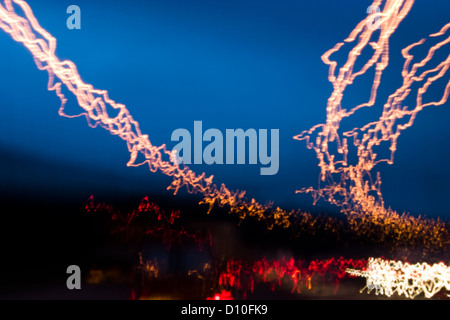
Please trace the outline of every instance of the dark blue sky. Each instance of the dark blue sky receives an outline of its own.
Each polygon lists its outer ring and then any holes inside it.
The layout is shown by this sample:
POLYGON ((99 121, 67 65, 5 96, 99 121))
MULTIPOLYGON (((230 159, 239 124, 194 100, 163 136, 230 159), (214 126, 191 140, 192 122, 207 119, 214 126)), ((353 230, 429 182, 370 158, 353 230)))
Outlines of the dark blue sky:
MULTIPOLYGON (((195 171, 214 174, 216 183, 224 183, 232 189, 243 189, 262 203, 271 200, 281 207, 311 209, 312 201, 309 195, 295 195, 295 189, 317 185, 318 170, 315 154, 291 136, 324 121, 326 101, 332 89, 327 79, 328 70, 319 57, 326 51, 344 39, 365 14, 370 1, 260 1, 199 1, 61 1, 29 0, 29 4, 43 27, 58 39, 57 53, 60 58, 74 61, 84 81, 109 92, 112 99, 125 104, 155 146, 165 143, 172 147, 170 137, 173 130, 180 128, 192 129, 194 120, 202 120, 204 128, 280 129, 280 169, 276 176, 259 176, 259 165, 209 166, 191 165, 195 171), (82 15, 82 30, 66 29, 66 8, 72 4, 80 5, 82 15)), ((48 75, 37 69, 29 52, 20 44, 15 43, 7 34, 0 32, 0 104, 2 108, 0 131, 1 177, 3 189, 25 194, 30 193, 54 194, 54 190, 86 197, 91 194, 128 195, 163 194, 171 179, 158 173, 151 173, 145 168, 126 168, 129 156, 124 142, 101 129, 90 129, 83 118, 69 119, 58 116, 59 101, 55 94, 46 90, 48 75)), ((383 183, 382 190, 387 204, 396 210, 449 218, 447 199, 450 192, 450 170, 447 162, 450 156, 448 145, 450 111, 448 103, 441 107, 425 110, 419 114, 414 126, 401 135, 394 166, 380 166, 383 183)), ((384 79, 379 96, 386 96, 399 86, 402 61, 400 50, 411 43, 439 30, 449 19, 450 5, 448 1, 418 0, 391 40, 391 66, 384 79)), ((367 98, 368 91, 361 90, 348 97, 348 103, 359 103, 367 98)), ((76 100, 69 95, 68 109, 76 110, 76 100)), ((320 203, 319 210, 329 209, 326 203, 320 203)))

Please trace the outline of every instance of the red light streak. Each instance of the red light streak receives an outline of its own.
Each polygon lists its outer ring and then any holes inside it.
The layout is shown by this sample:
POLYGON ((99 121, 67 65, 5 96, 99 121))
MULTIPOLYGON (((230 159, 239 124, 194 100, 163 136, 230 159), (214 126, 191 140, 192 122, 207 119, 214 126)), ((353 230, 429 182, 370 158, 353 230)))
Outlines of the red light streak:
POLYGON ((282 283, 288 283, 290 287, 291 293, 295 293, 299 294, 304 290, 310 290, 314 287, 318 287, 322 285, 325 280, 334 287, 335 294, 339 287, 340 282, 346 275, 347 268, 358 268, 365 269, 367 262, 366 260, 350 259, 345 259, 341 257, 322 260, 314 260, 308 263, 301 260, 289 259, 283 258, 279 260, 269 259, 264 258, 255 262, 250 263, 246 263, 241 260, 230 259, 226 265, 226 270, 220 273, 218 282, 220 287, 229 288, 234 288, 238 290, 253 292, 255 284, 262 283, 270 283, 272 292, 282 287, 282 283))
POLYGON ((115 223, 111 231, 112 234, 125 234, 127 239, 143 237, 161 239, 169 248, 176 243, 180 244, 184 241, 193 241, 202 250, 205 244, 211 246, 212 238, 210 233, 203 233, 199 231, 191 232, 181 225, 175 225, 175 223, 180 217, 180 210, 173 210, 168 213, 152 202, 150 202, 148 197, 143 198, 137 208, 127 213, 123 213, 119 210, 117 210, 111 205, 104 203, 96 203, 93 196, 90 196, 85 207, 86 212, 97 213, 106 212, 115 223), (147 221, 141 219, 146 217, 151 219, 147 221))
POLYGON ((207 297, 206 300, 233 300, 233 298, 231 294, 231 292, 223 290, 221 293, 218 293, 216 294, 212 297, 207 297))

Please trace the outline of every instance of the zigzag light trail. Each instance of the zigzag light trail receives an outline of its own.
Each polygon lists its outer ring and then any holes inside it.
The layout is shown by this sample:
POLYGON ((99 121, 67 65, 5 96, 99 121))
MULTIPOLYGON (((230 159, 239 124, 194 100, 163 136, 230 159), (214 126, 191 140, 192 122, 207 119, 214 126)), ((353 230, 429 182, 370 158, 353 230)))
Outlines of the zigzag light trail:
MULTIPOLYGON (((341 121, 357 113, 360 109, 373 107, 376 102, 378 90, 382 75, 389 63, 389 39, 413 6, 413 0, 387 0, 382 12, 373 14, 361 21, 344 42, 337 44, 322 56, 323 62, 329 66, 329 80, 333 86, 333 91, 327 103, 327 119, 325 124, 319 124, 293 138, 299 140, 306 140, 308 148, 314 150, 319 161, 320 179, 326 186, 319 186, 317 190, 311 187, 296 191, 311 193, 316 203, 321 197, 336 205, 340 206, 351 222, 357 219, 369 220, 376 223, 398 223, 401 218, 392 210, 386 209, 380 188, 381 182, 379 172, 374 180, 370 172, 380 162, 393 163, 398 139, 402 131, 412 126, 418 112, 426 107, 443 105, 447 102, 450 91, 450 80, 446 85, 442 96, 439 100, 425 103, 423 97, 431 85, 441 79, 445 81, 449 76, 450 54, 441 62, 427 70, 435 53, 450 42, 450 23, 446 25, 438 32, 429 36, 443 40, 429 48, 427 56, 411 66, 414 56, 409 53, 414 48, 424 44, 425 38, 401 50, 405 60, 402 72, 403 84, 388 99, 378 120, 368 123, 360 128, 342 132, 341 121), (345 89, 354 82, 356 78, 366 73, 374 67, 374 77, 368 101, 348 109, 344 107, 342 102, 345 89), (336 61, 329 60, 332 55, 344 47, 345 43, 353 46, 344 65, 338 69, 336 61), (359 71, 354 70, 356 62, 361 58, 362 51, 369 46, 373 49, 373 54, 359 71), (380 159, 374 149, 384 143, 389 143, 390 159, 380 159), (416 105, 412 110, 402 104, 412 94, 414 85, 419 85, 416 96, 416 105), (353 138, 353 144, 356 149, 357 164, 349 164, 349 138, 353 138), (375 18, 379 19, 378 24, 381 29, 367 27, 375 18), (378 39, 371 40, 378 35, 378 39)), ((377 7, 383 3, 378 0, 372 4, 377 7)))
MULTIPOLYGON (((432 83, 444 76, 450 66, 450 57, 432 69, 417 74, 418 69, 426 65, 436 51, 446 44, 450 38, 443 40, 431 48, 426 58, 408 70, 412 57, 408 51, 423 42, 416 43, 404 50, 403 54, 406 60, 402 75, 404 79, 404 85, 392 95, 385 106, 380 120, 345 133, 342 139, 338 133, 340 122, 362 108, 374 105, 382 73, 388 64, 389 38, 412 7, 413 1, 387 0, 383 10, 362 20, 345 41, 352 44, 358 36, 359 41, 350 53, 348 61, 339 70, 338 76, 333 75, 338 64, 329 59, 331 54, 339 50, 344 44, 338 44, 323 56, 324 62, 330 65, 329 79, 333 83, 334 91, 327 104, 327 124, 318 125, 296 137, 307 140, 309 148, 314 149, 320 161, 321 179, 331 181, 330 185, 319 190, 303 189, 314 194, 316 200, 320 197, 326 197, 331 203, 343 206, 351 224, 357 232, 367 233, 364 222, 375 214, 379 219, 378 223, 389 227, 386 232, 394 232, 397 238, 407 243, 414 237, 422 237, 424 242, 443 245, 445 225, 441 221, 402 216, 384 208, 379 187, 380 179, 373 183, 367 179, 370 171, 378 162, 372 147, 383 141, 392 141, 391 152, 395 151, 397 138, 401 131, 412 125, 416 113, 428 105, 443 105, 449 96, 450 81, 441 100, 422 104, 422 97, 432 83), (345 87, 374 65, 376 70, 369 102, 347 110, 340 106, 345 87), (417 96, 417 107, 411 111, 401 108, 401 103, 410 92, 411 84, 420 81, 425 81, 417 96), (359 72, 353 72, 354 65, 362 49, 369 44, 375 53, 359 72), (348 137, 352 137, 357 148, 359 161, 355 167, 347 164, 348 137), (375 31, 365 27, 377 14, 380 18, 381 32, 377 42, 369 42, 375 31), (328 145, 333 142, 338 142, 337 153, 344 155, 343 160, 337 161, 328 145), (409 122, 394 128, 396 121, 405 116, 411 117, 409 122), (340 174, 341 182, 333 182, 332 175, 340 174), (314 143, 310 141, 312 134, 320 130, 314 143), (341 195, 346 200, 339 202, 334 196, 341 195), (363 222, 355 222, 354 216, 360 218, 363 222), (370 192, 376 192, 378 197, 371 196, 370 192)), ((63 84, 76 98, 84 112, 76 116, 85 116, 91 127, 100 126, 125 141, 131 156, 127 166, 139 166, 147 163, 151 172, 160 171, 174 179, 168 188, 177 193, 184 185, 189 192, 202 194, 204 198, 201 203, 209 205, 209 212, 214 205, 229 206, 230 212, 238 214, 241 219, 252 216, 265 222, 270 230, 275 225, 287 228, 295 221, 314 225, 314 219, 311 215, 274 208, 269 204, 262 205, 254 200, 245 200, 245 191, 231 191, 223 184, 219 187, 213 183, 213 176, 206 177, 204 172, 199 175, 175 161, 165 145, 155 146, 151 144, 148 135, 141 133, 138 122, 134 120, 125 106, 110 99, 107 91, 95 89, 92 85, 83 82, 74 63, 70 61, 60 61, 56 55, 56 39, 41 27, 28 4, 21 0, 4 0, 4 5, 0 4, 0 27, 16 41, 23 44, 31 53, 38 68, 49 73, 48 89, 55 92, 61 101, 60 116, 75 117, 66 114, 64 108, 67 100, 62 91, 63 84), (138 156, 143 157, 143 161, 137 161, 138 156)), ((449 30, 450 24, 432 36, 437 38, 442 36, 449 30)), ((373 5, 381 5, 382 1, 376 0, 373 5)))
POLYGON ((62 103, 58 113, 62 116, 73 117, 84 115, 91 127, 101 126, 107 130, 113 135, 117 135, 126 142, 131 156, 127 166, 139 166, 146 163, 153 173, 158 170, 174 179, 168 189, 173 189, 176 194, 181 187, 186 186, 189 192, 198 192, 204 195, 203 203, 208 204, 211 210, 215 203, 221 206, 229 205, 231 212, 238 212, 241 218, 248 216, 255 216, 263 220, 271 220, 269 227, 273 227, 273 224, 286 227, 290 224, 288 217, 292 214, 276 208, 271 215, 266 215, 271 206, 257 203, 253 198, 250 202, 244 200, 245 191, 230 191, 223 183, 219 189, 212 181, 213 176, 206 177, 204 173, 198 175, 186 166, 178 165, 164 145, 158 147, 151 144, 148 135, 141 133, 138 122, 134 120, 125 106, 110 99, 106 90, 93 89, 93 86, 82 81, 75 64, 71 61, 60 61, 55 53, 57 40, 40 26, 31 9, 25 1, 17 0, 5 0, 5 6, 0 6, 0 28, 11 35, 14 40, 23 44, 32 54, 38 69, 47 71, 49 75, 48 90, 56 92, 62 103), (75 116, 68 115, 63 111, 67 100, 62 92, 61 84, 65 85, 70 92, 76 96, 79 106, 86 112, 75 116), (18 15, 15 10, 14 4, 20 7, 24 13, 25 17, 18 15), (144 156, 145 160, 141 162, 136 162, 139 153, 144 156), (112 118, 109 113, 118 114, 112 118), (56 78, 61 82, 55 82, 56 78))
POLYGON ((411 264, 400 261, 386 260, 378 258, 369 258, 367 270, 363 271, 350 268, 345 271, 349 274, 367 278, 367 285, 361 291, 367 289, 368 293, 375 289, 375 295, 383 294, 389 297, 396 293, 400 296, 404 295, 405 297, 413 299, 417 296, 423 293, 426 298, 430 298, 440 291, 444 288, 450 292, 450 268, 443 263, 430 265, 426 263, 421 263, 411 264))

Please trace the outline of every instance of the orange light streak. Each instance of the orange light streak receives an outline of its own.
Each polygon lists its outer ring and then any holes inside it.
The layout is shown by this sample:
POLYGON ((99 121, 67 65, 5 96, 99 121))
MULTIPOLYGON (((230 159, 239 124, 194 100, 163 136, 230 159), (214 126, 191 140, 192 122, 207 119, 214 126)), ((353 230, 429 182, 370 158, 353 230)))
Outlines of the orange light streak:
POLYGON ((270 230, 275 225, 286 227, 290 225, 289 218, 295 211, 287 212, 278 208, 272 210, 272 204, 262 205, 254 200, 248 201, 244 198, 245 191, 231 191, 223 183, 219 188, 212 182, 213 176, 206 177, 205 173, 198 175, 186 166, 177 164, 173 159, 171 152, 167 150, 165 145, 155 146, 151 144, 148 135, 141 133, 138 122, 134 120, 125 106, 110 99, 107 91, 95 89, 92 85, 85 83, 81 78, 74 63, 68 60, 62 61, 55 55, 57 40, 41 27, 28 4, 21 0, 4 0, 5 6, 0 5, 0 28, 12 36, 15 41, 22 43, 31 53, 38 68, 47 71, 49 75, 48 90, 55 91, 61 102, 59 116, 71 117, 85 116, 90 127, 100 126, 125 141, 131 156, 127 166, 133 167, 147 164, 151 172, 160 171, 168 176, 172 176, 173 180, 168 189, 174 190, 175 195, 183 185, 192 193, 200 193, 205 196, 201 203, 209 205, 209 213, 215 204, 230 207, 230 212, 237 213, 243 219, 248 216, 266 221, 270 230), (78 105, 85 111, 77 115, 68 115, 63 111, 67 100, 62 91, 62 84, 77 98, 78 105), (19 6, 25 16, 21 16, 15 11, 15 6, 19 6), (144 156, 143 161, 137 161, 139 155, 144 156))
POLYGON ((370 173, 376 165, 382 162, 393 164, 398 138, 402 131, 412 126, 417 114, 426 107, 443 105, 447 102, 450 91, 449 71, 450 63, 450 54, 442 48, 450 42, 449 23, 438 32, 429 36, 438 40, 437 44, 431 46, 426 57, 417 62, 413 63, 414 56, 410 53, 413 48, 424 45, 425 38, 401 50, 405 60, 402 72, 403 82, 400 88, 390 95, 382 110, 379 119, 348 131, 341 128, 341 122, 357 113, 364 108, 370 108, 375 106, 382 75, 389 63, 389 42, 392 35, 413 6, 413 0, 375 0, 372 5, 378 7, 385 3, 379 15, 380 30, 368 27, 368 23, 373 20, 373 15, 368 16, 356 26, 347 39, 336 45, 322 56, 323 62, 329 66, 329 80, 333 86, 333 91, 327 102, 327 111, 326 123, 317 125, 293 138, 306 141, 308 148, 314 150, 319 161, 320 173, 320 182, 317 190, 309 186, 296 192, 312 193, 315 203, 322 198, 342 208, 351 225, 362 232, 368 230, 362 225, 395 225, 402 229, 409 225, 420 225, 419 233, 437 234, 445 228, 445 224, 440 221, 412 217, 408 215, 401 216, 391 209, 386 209, 380 188, 381 180, 379 172, 374 176, 370 173), (375 71, 368 101, 352 107, 346 106, 343 100, 345 90, 359 77, 370 70, 375 71), (429 88, 439 80, 447 82, 442 97, 435 101, 424 102, 424 96, 429 88), (349 52, 347 61, 338 69, 338 63, 329 58, 345 46, 352 46, 349 52), (390 157, 386 159, 380 157, 374 149, 385 143, 389 144, 390 157), (366 57, 361 52, 370 46, 373 52, 359 71, 355 69, 355 64, 366 57), (350 145, 349 139, 352 139, 358 162, 353 164, 349 163, 350 145), (438 50, 447 57, 435 66, 430 65, 433 57, 438 50), (409 108, 403 104, 405 99, 415 94, 415 107, 409 108), (414 86, 420 87, 414 92, 414 86))
MULTIPOLYGON (((381 27, 378 41, 370 41, 376 31, 367 28, 367 22, 374 17, 369 16, 358 24, 345 41, 350 44, 359 39, 349 55, 348 60, 336 76, 337 62, 330 60, 330 55, 341 49, 344 43, 340 43, 323 55, 323 61, 330 66, 329 79, 335 89, 327 103, 327 121, 295 137, 307 140, 307 147, 315 150, 318 158, 322 181, 328 181, 328 185, 317 190, 310 188, 301 191, 313 193, 316 202, 321 197, 344 208, 350 225, 362 234, 373 225, 381 225, 385 234, 395 233, 394 239, 400 239, 402 243, 413 240, 417 237, 422 238, 424 243, 442 246, 446 241, 446 226, 440 221, 413 218, 409 216, 400 216, 391 210, 385 209, 381 195, 379 174, 375 181, 371 181, 370 172, 381 160, 392 164, 397 139, 401 131, 412 125, 417 112, 427 106, 444 104, 449 96, 450 81, 440 101, 423 103, 422 98, 431 84, 445 76, 450 63, 449 57, 434 68, 421 72, 417 71, 428 64, 435 52, 450 41, 448 36, 430 49, 427 57, 409 68, 413 58, 408 51, 424 42, 415 43, 402 51, 406 61, 402 73, 404 80, 402 87, 389 97, 379 120, 339 135, 340 122, 360 109, 374 105, 382 73, 388 64, 389 42, 390 37, 411 8, 413 1, 387 0, 382 11, 378 14, 381 27), (350 109, 343 108, 341 102, 345 88, 372 67, 376 69, 369 101, 350 109), (411 85, 422 81, 423 85, 418 91, 416 109, 408 110, 400 105, 411 92, 411 85), (386 141, 391 143, 392 159, 378 159, 372 147, 386 141), (354 72, 355 63, 361 52, 369 44, 375 53, 359 71, 354 72), (347 163, 348 137, 353 137, 358 153, 358 163, 352 166, 347 163), (337 154, 342 154, 342 159, 338 161, 330 146, 334 141, 337 145, 337 154), (401 126, 395 122, 407 116, 409 121, 401 126), (340 181, 333 181, 336 175, 340 176, 340 181), (312 139, 313 134, 317 134, 316 139, 312 139), (341 202, 338 197, 345 198, 341 202)), ((31 53, 39 69, 47 71, 49 75, 48 89, 55 92, 62 102, 58 114, 67 117, 85 116, 91 128, 100 126, 125 141, 131 156, 127 166, 148 165, 151 172, 159 171, 174 178, 168 188, 176 193, 184 186, 190 193, 201 193, 204 197, 201 203, 209 205, 209 213, 214 205, 229 206, 230 212, 238 214, 240 218, 253 217, 266 223, 268 229, 278 226, 286 228, 295 223, 314 226, 316 219, 309 214, 298 211, 286 211, 268 204, 260 204, 255 199, 247 200, 244 191, 231 191, 223 183, 219 187, 213 183, 213 176, 206 177, 205 173, 198 175, 187 167, 174 161, 171 152, 167 150, 165 145, 155 146, 151 144, 148 135, 141 133, 138 122, 134 120, 125 106, 110 99, 107 91, 96 89, 82 80, 74 63, 68 60, 60 61, 56 54, 56 39, 41 27, 28 4, 21 0, 4 0, 4 5, 0 5, 0 27, 16 41, 23 44, 31 53), (79 106, 85 111, 77 115, 69 115, 65 113, 66 98, 62 91, 63 86, 76 96, 79 106)), ((439 38, 448 33, 448 24, 442 30, 430 37, 439 38)), ((372 5, 379 6, 383 0, 376 0, 372 5)), ((336 231, 333 225, 326 230, 336 231)))

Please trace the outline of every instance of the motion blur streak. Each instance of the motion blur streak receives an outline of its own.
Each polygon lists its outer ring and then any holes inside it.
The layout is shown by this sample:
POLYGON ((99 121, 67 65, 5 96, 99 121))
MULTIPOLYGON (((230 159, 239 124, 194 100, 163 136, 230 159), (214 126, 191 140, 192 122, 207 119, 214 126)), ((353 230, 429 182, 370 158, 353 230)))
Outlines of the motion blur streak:
POLYGON ((277 287, 280 288, 286 286, 290 289, 291 293, 301 294, 303 290, 308 290, 328 284, 332 287, 335 295, 338 290, 340 283, 346 275, 346 271, 351 267, 364 269, 368 260, 355 259, 333 258, 322 260, 317 259, 309 262, 284 257, 281 259, 263 259, 250 263, 235 259, 228 260, 226 266, 226 270, 219 274, 219 285, 228 288, 235 288, 239 290, 253 292, 255 284, 263 283, 267 283, 271 284, 271 290, 275 291, 277 287))
POLYGON ((144 197, 141 201, 138 207, 130 212, 123 212, 114 208, 113 206, 102 202, 95 202, 92 194, 88 200, 84 210, 88 213, 106 213, 113 223, 111 227, 111 234, 124 234, 126 240, 128 241, 134 238, 145 235, 146 238, 161 238, 169 250, 173 244, 190 241, 196 244, 201 251, 206 243, 211 247, 211 233, 203 234, 200 232, 191 232, 182 225, 177 224, 180 214, 180 210, 173 210, 169 212, 164 211, 157 205, 149 201, 149 197, 144 197))
POLYGON ((48 90, 56 92, 62 103, 58 113, 62 116, 75 117, 84 115, 91 127, 101 126, 107 130, 113 135, 117 135, 126 142, 131 156, 127 166, 138 166, 146 163, 152 172, 159 170, 174 179, 168 189, 172 189, 176 194, 181 187, 186 186, 189 192, 198 192, 204 195, 203 203, 209 205, 211 210, 215 203, 221 206, 229 205, 230 211, 238 213, 240 217, 253 216, 268 223, 268 228, 272 228, 275 224, 287 228, 290 224, 289 217, 294 212, 286 212, 278 208, 270 214, 271 204, 263 205, 254 200, 248 201, 244 200, 245 191, 230 191, 223 183, 219 189, 212 181, 213 176, 206 177, 204 173, 198 175, 187 167, 174 162, 171 152, 167 150, 165 145, 157 147, 151 144, 148 135, 141 133, 138 122, 134 120, 125 106, 110 99, 107 91, 94 89, 92 85, 83 82, 74 63, 70 61, 60 61, 55 53, 56 47, 56 39, 40 26, 31 9, 25 1, 17 0, 4 0, 4 6, 0 5, 0 28, 11 35, 15 41, 23 43, 32 54, 38 69, 47 71, 49 75, 48 90), (68 115, 63 111, 67 100, 62 91, 62 83, 72 93, 76 96, 79 106, 86 112, 76 115, 68 115), (20 16, 15 10, 19 6, 25 16, 20 16), (137 161, 139 154, 145 156, 141 161, 137 161))
POLYGON ((368 293, 375 289, 375 295, 382 294, 390 297, 395 293, 412 299, 424 292, 425 298, 430 298, 443 288, 450 291, 450 268, 443 263, 430 265, 426 263, 421 263, 411 264, 398 261, 369 258, 367 269, 364 271, 352 269, 347 269, 348 274, 367 278, 367 283, 361 292, 367 288, 368 293))
MULTIPOLYGON (((320 179, 324 186, 319 185, 317 190, 311 187, 302 189, 297 192, 312 193, 315 202, 322 198, 341 207, 343 212, 347 214, 350 223, 354 225, 366 222, 373 223, 397 224, 402 223, 402 219, 415 220, 405 216, 401 217, 394 211, 386 209, 380 189, 381 180, 378 172, 375 179, 370 172, 380 162, 393 163, 398 138, 402 131, 412 126, 418 112, 428 106, 438 106, 446 103, 450 92, 449 70, 450 64, 450 56, 448 49, 439 50, 450 42, 449 28, 450 23, 446 25, 438 32, 429 36, 439 41, 428 49, 427 54, 421 61, 412 64, 414 57, 409 51, 425 43, 425 38, 401 50, 405 60, 402 72, 403 83, 400 88, 390 95, 382 110, 379 119, 348 131, 341 128, 341 120, 352 116, 363 108, 369 108, 375 105, 382 74, 389 62, 389 41, 391 36, 408 13, 413 5, 414 0, 386 0, 382 12, 372 14, 359 23, 344 42, 337 44, 322 56, 323 62, 329 66, 329 80, 333 86, 333 91, 327 102, 327 116, 326 123, 317 125, 293 138, 306 141, 308 148, 314 150, 319 161, 320 179), (373 69, 374 75, 369 100, 351 108, 345 108, 342 102, 347 86, 353 84, 356 78, 373 69), (445 88, 441 98, 435 101, 424 102, 423 98, 430 86, 440 80, 444 82, 445 88), (347 62, 338 69, 338 63, 330 59, 331 55, 344 48, 344 43, 354 46, 349 50, 347 62), (362 55, 362 50, 371 50, 372 54, 358 72, 354 67, 358 60, 365 59, 366 55, 362 55), (417 86, 415 108, 409 108, 403 105, 406 98, 412 95, 417 86), (388 144, 390 156, 384 159, 377 154, 384 144, 388 144), (433 62, 433 56, 439 51, 447 57, 441 62, 433 62), (375 18, 379 19, 380 30, 369 25, 375 18), (351 165, 352 155, 357 160, 351 165), (353 138, 353 146, 347 141, 353 138)), ((377 7, 382 6, 383 0, 377 0, 372 4, 377 7)), ((438 223, 435 231, 440 228, 438 223)))
MULTIPOLYGON (((330 66, 329 78, 335 88, 327 106, 327 122, 302 133, 294 138, 307 140, 308 147, 315 150, 320 161, 321 181, 328 180, 328 186, 316 190, 309 188, 301 191, 313 193, 316 201, 321 197, 343 207, 351 226, 360 234, 375 233, 380 240, 389 239, 402 244, 419 242, 424 245, 441 247, 447 243, 448 234, 445 224, 440 221, 398 215, 393 211, 385 209, 380 190, 380 176, 373 182, 370 175, 372 168, 381 161, 392 163, 393 159, 377 160, 372 148, 384 141, 391 142, 390 151, 394 153, 400 132, 411 125, 418 111, 427 106, 444 104, 449 94, 450 81, 440 101, 423 103, 422 98, 430 85, 444 76, 449 67, 450 57, 435 67, 421 73, 417 70, 428 64, 434 53, 449 41, 448 37, 431 48, 426 58, 409 68, 413 56, 408 53, 413 47, 423 44, 424 39, 404 49, 403 54, 406 60, 402 75, 404 80, 403 86, 389 97, 379 120, 344 133, 342 139, 338 133, 340 121, 362 108, 374 105, 382 73, 388 63, 389 39, 411 8, 413 1, 388 0, 380 13, 376 13, 361 21, 345 42, 352 43, 357 37, 359 41, 351 51, 347 63, 339 69, 339 76, 334 75, 337 63, 330 60, 330 55, 343 47, 341 42, 322 56, 324 62, 330 66), (376 64, 370 101, 348 110, 340 107, 345 87, 376 64), (401 104, 411 91, 411 84, 424 82, 417 95, 417 107, 412 110, 402 109, 401 104), (374 51, 373 56, 359 72, 353 72, 355 63, 362 50, 369 44, 374 51), (347 161, 348 148, 347 137, 353 137, 359 159, 357 165, 349 165, 347 161), (367 25, 378 16, 381 29, 378 42, 369 42, 375 31, 367 25), (334 141, 337 145, 337 152, 343 156, 342 160, 337 161, 329 146, 334 141), (409 121, 402 125, 395 123, 404 117, 409 117, 409 121), (340 181, 334 181, 333 176, 340 175, 340 181), (311 140, 313 133, 317 133, 316 140, 311 140)), ((26 2, 19 0, 3 0, 0 4, 0 27, 16 41, 24 44, 31 53, 39 69, 48 71, 49 77, 48 90, 55 91, 61 102, 59 115, 68 117, 85 116, 91 127, 100 126, 124 140, 131 155, 128 166, 138 166, 146 163, 152 172, 159 171, 174 178, 168 189, 177 193, 180 188, 185 186, 189 192, 202 194, 204 198, 200 203, 209 205, 209 213, 214 205, 229 206, 230 212, 238 214, 240 218, 253 217, 266 223, 268 229, 278 226, 285 228, 305 221, 313 227, 315 219, 308 214, 302 214, 298 211, 286 211, 268 204, 260 204, 255 199, 245 200, 245 191, 231 191, 223 184, 219 187, 212 182, 213 176, 206 177, 205 173, 198 175, 187 167, 174 161, 174 157, 165 145, 157 146, 152 145, 147 134, 141 134, 139 126, 125 106, 110 99, 107 91, 94 89, 92 85, 83 82, 74 63, 70 61, 60 61, 56 55, 56 39, 40 26, 31 9, 26 2), (63 93, 63 84, 77 99, 78 104, 84 111, 77 115, 67 115, 64 110, 67 99, 63 93)), ((431 37, 439 38, 445 35, 450 24, 431 37)), ((375 6, 381 5, 382 0, 373 2, 375 6)), ((330 231, 337 229, 331 226, 330 231)))

